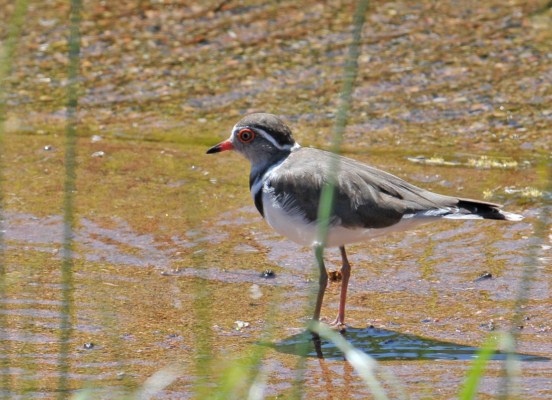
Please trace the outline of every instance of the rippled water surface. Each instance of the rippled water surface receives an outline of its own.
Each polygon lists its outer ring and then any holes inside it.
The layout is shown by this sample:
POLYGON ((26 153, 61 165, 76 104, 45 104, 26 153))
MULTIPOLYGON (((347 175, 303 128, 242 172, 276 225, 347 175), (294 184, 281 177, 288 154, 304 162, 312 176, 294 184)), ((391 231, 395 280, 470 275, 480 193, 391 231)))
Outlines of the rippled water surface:
MULTIPOLYGON (((112 398, 139 390, 153 373, 178 368, 172 380, 155 398, 206 398, 202 389, 223 387, 227 370, 257 355, 266 398, 288 398, 299 389, 295 382, 302 381, 303 398, 369 398, 369 390, 334 345, 324 341, 318 352, 303 331, 312 309, 308 300, 316 281, 311 249, 296 246, 271 230, 257 213, 248 190, 249 165, 236 154, 204 155, 207 148, 224 138, 242 115, 259 110, 281 114, 303 146, 329 147, 355 7, 352 1, 298 2, 86 2, 82 15, 75 209, 71 270, 62 269, 64 231, 65 125, 68 5, 60 1, 29 3, 5 88, 6 119, 2 127, 2 201, 3 263, 0 306, 0 395, 6 398, 57 398, 87 391, 91 398, 112 398), (301 344, 307 344, 307 358, 300 362, 301 344)), ((500 2, 370 2, 362 37, 359 73, 343 145, 344 154, 386 170, 413 183, 441 193, 496 202, 526 217, 522 222, 480 221, 444 221, 349 247, 352 268, 345 339, 379 360, 383 372, 399 382, 387 388, 390 398, 445 399, 456 397, 478 348, 491 333, 514 329, 521 371, 515 382, 520 399, 552 399, 552 337, 550 188, 549 183, 552 113, 552 15, 548 1, 500 2)), ((503 388, 504 354, 497 354, 480 386, 481 398, 496 397, 503 388)), ((338 283, 328 287, 322 314, 330 320, 338 310, 338 283)), ((0 39, 7 37, 14 4, 0 0, 8 18, 0 20, 0 39)), ((326 258, 330 271, 339 268, 339 251, 328 248, 326 258)))

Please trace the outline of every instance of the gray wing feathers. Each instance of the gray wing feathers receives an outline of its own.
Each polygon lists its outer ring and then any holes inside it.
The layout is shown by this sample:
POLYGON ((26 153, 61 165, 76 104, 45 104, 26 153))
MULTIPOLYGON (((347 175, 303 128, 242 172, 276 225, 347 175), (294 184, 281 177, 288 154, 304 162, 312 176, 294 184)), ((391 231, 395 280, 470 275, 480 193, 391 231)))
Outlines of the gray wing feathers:
MULTIPOLYGON (((334 213, 334 221, 351 228, 383 228, 399 222, 404 215, 436 211, 433 215, 442 216, 449 214, 480 214, 484 218, 499 218, 498 205, 442 195, 419 188, 393 175, 345 157, 340 157, 340 161, 335 192, 334 213)), ((298 151, 293 152, 278 170, 278 175, 270 178, 270 186, 272 186, 281 206, 288 210, 301 213, 307 221, 316 221, 320 194, 329 174, 328 168, 330 157, 336 157, 332 153, 310 148, 302 148, 298 151)))
POLYGON ((381 228, 395 224, 406 214, 414 214, 430 210, 443 210, 443 214, 454 207, 458 201, 456 198, 440 195, 414 186, 395 176, 349 159, 345 159, 342 163, 338 178, 338 183, 336 189, 338 202, 346 203, 348 199, 352 199, 348 207, 336 208, 337 216, 341 218, 344 225, 354 227, 381 228), (356 182, 356 187, 352 188, 345 182, 356 182))

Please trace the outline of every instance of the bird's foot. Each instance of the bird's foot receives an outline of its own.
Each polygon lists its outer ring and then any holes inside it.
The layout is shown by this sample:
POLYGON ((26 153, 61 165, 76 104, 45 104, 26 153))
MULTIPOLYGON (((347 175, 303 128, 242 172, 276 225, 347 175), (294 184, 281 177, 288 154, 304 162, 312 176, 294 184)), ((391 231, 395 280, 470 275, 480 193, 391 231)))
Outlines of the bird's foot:
POLYGON ((327 325, 332 329, 337 331, 342 332, 346 331, 347 326, 343 321, 338 318, 332 321, 325 317, 321 317, 319 321, 327 325))
POLYGON ((330 327, 340 332, 342 332, 346 331, 347 325, 341 319, 337 318, 333 321, 334 322, 329 323, 330 327))

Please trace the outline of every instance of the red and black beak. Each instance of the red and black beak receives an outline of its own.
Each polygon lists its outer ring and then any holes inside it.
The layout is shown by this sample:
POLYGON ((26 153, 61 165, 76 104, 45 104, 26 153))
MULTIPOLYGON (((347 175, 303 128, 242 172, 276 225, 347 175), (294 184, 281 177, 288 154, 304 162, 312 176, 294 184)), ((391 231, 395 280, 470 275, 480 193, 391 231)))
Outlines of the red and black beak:
POLYGON ((220 143, 214 146, 207 150, 206 154, 211 154, 234 149, 234 147, 230 139, 227 139, 227 140, 220 143))

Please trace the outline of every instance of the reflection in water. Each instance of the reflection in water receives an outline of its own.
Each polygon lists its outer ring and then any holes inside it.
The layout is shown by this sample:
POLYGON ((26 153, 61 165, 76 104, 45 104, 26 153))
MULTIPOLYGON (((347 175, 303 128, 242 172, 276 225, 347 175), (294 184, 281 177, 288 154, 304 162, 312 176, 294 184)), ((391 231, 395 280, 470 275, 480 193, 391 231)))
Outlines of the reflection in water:
MULTIPOLYGON (((342 334, 351 344, 378 360, 473 360, 480 348, 455 343, 436 340, 373 327, 364 328, 351 328, 342 334)), ((332 343, 322 339, 314 338, 310 332, 304 332, 272 345, 277 351, 288 354, 305 354, 309 357, 315 357, 333 360, 342 360, 345 355, 332 343), (305 345, 308 350, 304 351, 305 345)), ((546 357, 523 354, 516 354, 521 361, 550 361, 546 357)), ((506 354, 496 353, 492 359, 497 360, 502 360, 506 359, 506 354)))

